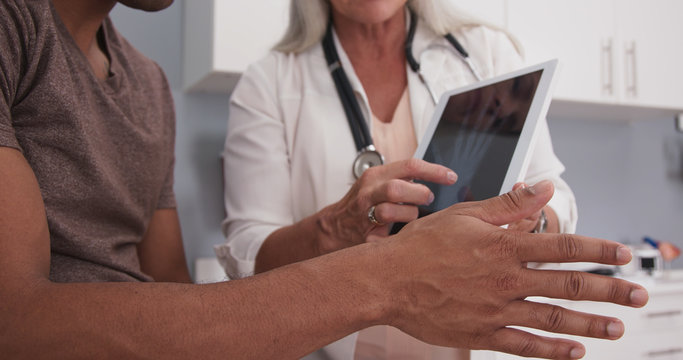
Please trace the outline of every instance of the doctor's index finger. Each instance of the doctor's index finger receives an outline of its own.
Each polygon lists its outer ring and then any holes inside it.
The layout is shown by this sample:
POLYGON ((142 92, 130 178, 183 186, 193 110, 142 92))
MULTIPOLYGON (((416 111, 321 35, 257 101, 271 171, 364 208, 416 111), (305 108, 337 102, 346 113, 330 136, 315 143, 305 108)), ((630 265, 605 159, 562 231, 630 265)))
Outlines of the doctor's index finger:
POLYGON ((447 185, 454 184, 457 180, 457 176, 454 171, 444 166, 428 162, 420 159, 413 158, 407 160, 399 161, 386 165, 385 170, 383 174, 386 179, 423 180, 424 181, 447 185))

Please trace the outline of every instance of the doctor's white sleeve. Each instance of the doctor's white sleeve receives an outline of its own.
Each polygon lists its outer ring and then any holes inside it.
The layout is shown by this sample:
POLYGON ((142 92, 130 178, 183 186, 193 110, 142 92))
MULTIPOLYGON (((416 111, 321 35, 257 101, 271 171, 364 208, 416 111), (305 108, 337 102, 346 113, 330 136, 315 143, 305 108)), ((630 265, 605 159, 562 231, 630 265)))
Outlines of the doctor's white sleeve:
POLYGON ((225 243, 214 247, 215 252, 227 275, 232 279, 253 275, 256 256, 265 239, 275 230, 293 223, 289 164, 284 125, 281 118, 273 82, 276 81, 275 66, 266 66, 273 63, 273 55, 251 66, 242 76, 231 97, 225 146, 223 154, 224 174, 224 199, 227 216, 221 226, 226 239, 225 243))
POLYGON ((535 146, 531 158, 528 170, 524 180, 527 184, 532 185, 543 180, 550 180, 554 183, 555 190, 554 194, 548 204, 555 212, 558 217, 560 232, 565 233, 574 233, 576 229, 576 224, 578 219, 576 202, 574 194, 568 184, 561 178, 561 174, 565 171, 565 168, 554 152, 547 122, 544 118, 538 124, 538 132, 535 146))

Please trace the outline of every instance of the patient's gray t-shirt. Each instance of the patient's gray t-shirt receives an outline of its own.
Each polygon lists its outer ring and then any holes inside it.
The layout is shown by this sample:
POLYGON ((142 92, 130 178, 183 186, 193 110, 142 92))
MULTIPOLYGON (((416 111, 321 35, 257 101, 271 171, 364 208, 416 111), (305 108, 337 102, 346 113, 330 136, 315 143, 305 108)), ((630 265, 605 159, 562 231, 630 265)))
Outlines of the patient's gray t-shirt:
POLYGON ((175 132, 174 107, 166 78, 158 65, 138 52, 116 31, 107 17, 100 30, 111 64, 110 76, 102 82, 95 77, 87 60, 70 35, 49 0, 3 0, 0 6, 0 146, 15 148, 22 152, 36 175, 45 205, 50 234, 51 248, 50 279, 59 282, 125 281, 149 281, 153 279, 140 270, 136 247, 144 235, 154 210, 175 207, 173 188, 174 142, 175 132))

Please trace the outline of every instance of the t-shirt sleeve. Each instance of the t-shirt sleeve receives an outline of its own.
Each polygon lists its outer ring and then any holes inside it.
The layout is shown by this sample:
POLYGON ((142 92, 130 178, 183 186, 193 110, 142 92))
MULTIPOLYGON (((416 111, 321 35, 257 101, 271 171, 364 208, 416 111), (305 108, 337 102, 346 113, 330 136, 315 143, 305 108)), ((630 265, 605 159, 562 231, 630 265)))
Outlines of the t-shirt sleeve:
POLYGON ((157 209, 176 208, 176 203, 174 191, 173 187, 174 181, 174 159, 170 165, 168 169, 166 177, 163 184, 159 198, 157 204, 157 209))
POLYGON ((4 101, 0 103, 0 147, 8 147, 17 149, 21 149, 15 135, 14 130, 11 125, 11 117, 9 111, 9 109, 4 102, 4 101))
POLYGON ((26 42, 24 38, 22 29, 26 28, 21 16, 22 10, 12 1, 4 1, 0 3, 0 19, 4 19, 0 23, 0 91, 1 95, 0 100, 0 146, 20 149, 15 133, 12 121, 11 111, 15 98, 21 71, 21 65, 26 63, 22 54, 25 47, 26 42))
POLYGON ((175 108, 168 81, 161 67, 155 64, 160 77, 161 87, 161 101, 165 110, 165 119, 164 123, 166 124, 165 131, 167 131, 167 142, 168 146, 166 150, 170 155, 165 178, 157 204, 157 209, 175 208, 177 207, 174 190, 175 147, 175 139, 176 133, 175 129, 176 123, 174 107, 175 108))

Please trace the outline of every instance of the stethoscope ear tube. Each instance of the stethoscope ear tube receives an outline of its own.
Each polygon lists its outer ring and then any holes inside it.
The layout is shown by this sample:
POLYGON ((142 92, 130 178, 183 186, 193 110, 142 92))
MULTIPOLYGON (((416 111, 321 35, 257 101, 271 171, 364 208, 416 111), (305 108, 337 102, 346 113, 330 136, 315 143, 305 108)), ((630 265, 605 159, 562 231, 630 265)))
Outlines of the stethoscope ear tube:
POLYGON ((448 33, 444 36, 450 44, 460 53, 463 58, 469 58, 469 54, 455 38, 451 33, 448 33))
MULTIPOLYGON (((406 35, 405 52, 406 59, 412 71, 416 73, 421 81, 427 89, 435 106, 438 102, 438 99, 436 95, 430 87, 426 79, 422 73, 420 64, 413 55, 412 46, 417 24, 417 16, 413 10, 409 8, 410 20, 410 24, 407 36, 406 35)), ((450 32, 443 36, 457 52, 459 56, 467 65, 474 76, 479 82, 483 79, 477 70, 468 53, 460 43, 450 32)))
POLYGON ((410 17, 410 24, 408 32, 406 38, 404 47, 405 49, 406 60, 410 67, 413 72, 420 74, 420 65, 418 61, 414 58, 412 48, 413 40, 417 24, 416 18, 416 14, 412 11, 409 11, 410 17))

